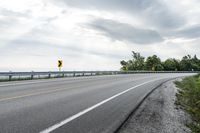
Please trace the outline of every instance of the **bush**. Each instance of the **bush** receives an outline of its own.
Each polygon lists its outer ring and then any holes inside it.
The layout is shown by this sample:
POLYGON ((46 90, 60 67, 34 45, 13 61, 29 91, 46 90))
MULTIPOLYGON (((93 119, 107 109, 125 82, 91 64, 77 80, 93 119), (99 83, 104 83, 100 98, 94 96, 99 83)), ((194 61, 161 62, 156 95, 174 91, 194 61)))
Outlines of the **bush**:
POLYGON ((189 125, 189 126, 193 132, 200 133, 200 125, 199 127, 200 121, 200 74, 195 76, 185 78, 181 81, 176 81, 175 83, 179 89, 177 95, 177 103, 181 105, 191 116, 194 122, 190 124, 189 125))

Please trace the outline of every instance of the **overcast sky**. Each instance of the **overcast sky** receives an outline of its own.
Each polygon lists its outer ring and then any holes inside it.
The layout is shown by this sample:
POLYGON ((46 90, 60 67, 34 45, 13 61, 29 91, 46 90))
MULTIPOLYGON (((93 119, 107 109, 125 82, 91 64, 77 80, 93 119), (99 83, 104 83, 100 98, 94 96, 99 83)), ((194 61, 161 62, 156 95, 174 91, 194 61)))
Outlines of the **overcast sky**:
POLYGON ((140 53, 145 56, 156 54, 163 59, 173 57, 181 59, 183 56, 188 54, 200 56, 200 0, 0 0, 0 71, 42 71, 57 70, 57 60, 61 58, 64 62, 63 70, 119 70, 120 66, 119 62, 124 59, 126 60, 130 58, 131 52, 133 50, 140 53))

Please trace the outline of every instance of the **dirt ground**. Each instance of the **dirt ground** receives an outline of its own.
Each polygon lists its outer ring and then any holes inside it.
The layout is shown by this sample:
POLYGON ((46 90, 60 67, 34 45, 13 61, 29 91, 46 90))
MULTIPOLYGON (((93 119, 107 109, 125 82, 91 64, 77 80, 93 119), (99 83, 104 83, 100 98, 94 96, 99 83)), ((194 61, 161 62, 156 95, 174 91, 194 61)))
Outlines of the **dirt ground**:
POLYGON ((177 89, 174 84, 173 81, 168 81, 154 91, 141 105, 136 111, 123 126, 119 131, 119 133, 191 133, 190 129, 185 126, 186 123, 190 121, 189 115, 187 114, 182 110, 178 108, 177 107, 174 103, 175 103, 176 97, 175 95, 177 91, 177 89))

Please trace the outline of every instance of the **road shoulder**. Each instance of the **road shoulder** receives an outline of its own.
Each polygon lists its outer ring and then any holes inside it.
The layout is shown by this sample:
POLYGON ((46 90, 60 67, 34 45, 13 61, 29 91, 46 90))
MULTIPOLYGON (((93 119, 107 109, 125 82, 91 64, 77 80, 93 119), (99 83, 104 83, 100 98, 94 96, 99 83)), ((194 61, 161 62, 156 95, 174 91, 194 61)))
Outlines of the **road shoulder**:
POLYGON ((188 114, 187 114, 182 110, 176 107, 175 103, 176 97, 175 95, 177 91, 177 89, 174 84, 173 81, 168 81, 158 88, 151 94, 149 96, 134 113, 122 127, 119 131, 119 133, 191 133, 190 129, 185 126, 185 124, 190 122, 190 119, 188 114))

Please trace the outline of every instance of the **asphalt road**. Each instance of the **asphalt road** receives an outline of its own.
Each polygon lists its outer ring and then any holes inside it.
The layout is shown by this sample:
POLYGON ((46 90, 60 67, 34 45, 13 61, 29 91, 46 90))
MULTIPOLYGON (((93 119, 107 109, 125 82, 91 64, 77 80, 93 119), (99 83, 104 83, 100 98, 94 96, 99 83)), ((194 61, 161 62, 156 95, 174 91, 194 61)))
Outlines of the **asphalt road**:
POLYGON ((102 76, 54 79, 26 81, 18 81, 6 83, 0 83, 0 133, 34 133, 41 132, 46 133, 51 132, 62 133, 112 133, 118 128, 128 115, 141 101, 145 96, 148 93, 154 88, 167 80, 181 76, 187 76, 192 74, 137 74, 133 75, 124 75, 102 76))

